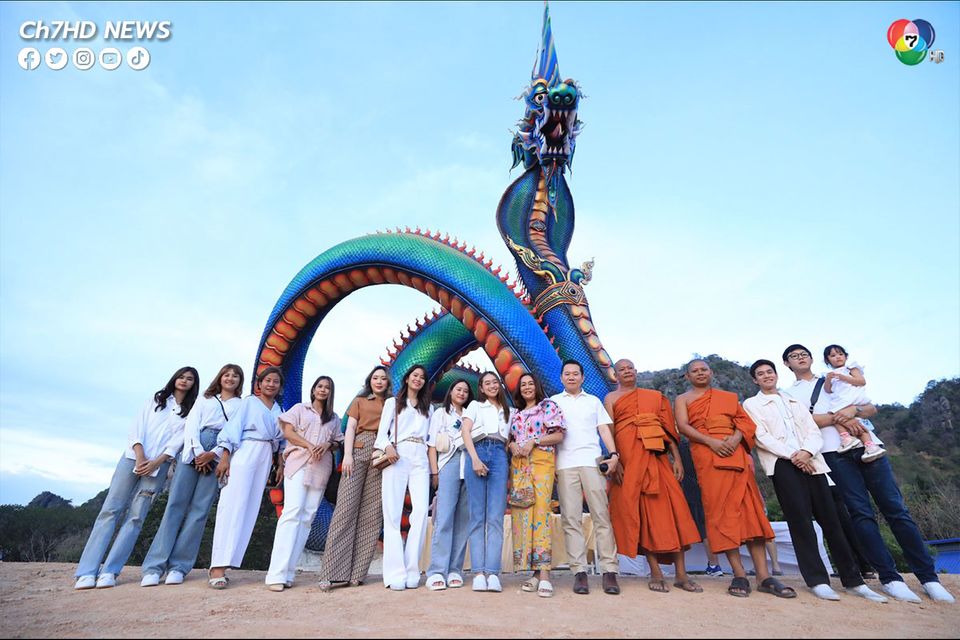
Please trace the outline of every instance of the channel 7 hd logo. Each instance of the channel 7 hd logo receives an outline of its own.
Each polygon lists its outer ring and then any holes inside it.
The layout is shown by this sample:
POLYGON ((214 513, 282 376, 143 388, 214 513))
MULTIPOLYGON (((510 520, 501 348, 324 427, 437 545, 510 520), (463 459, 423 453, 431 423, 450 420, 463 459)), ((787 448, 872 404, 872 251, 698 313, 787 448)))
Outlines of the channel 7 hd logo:
MULTIPOLYGON (((897 59, 906 65, 913 66, 918 64, 925 59, 928 49, 933 45, 936 35, 933 25, 928 21, 921 19, 915 19, 911 21, 906 19, 898 19, 889 26, 887 33, 887 39, 890 46, 894 49, 897 59)), ((944 54, 942 50, 930 51, 930 59, 938 64, 944 61, 944 54)))

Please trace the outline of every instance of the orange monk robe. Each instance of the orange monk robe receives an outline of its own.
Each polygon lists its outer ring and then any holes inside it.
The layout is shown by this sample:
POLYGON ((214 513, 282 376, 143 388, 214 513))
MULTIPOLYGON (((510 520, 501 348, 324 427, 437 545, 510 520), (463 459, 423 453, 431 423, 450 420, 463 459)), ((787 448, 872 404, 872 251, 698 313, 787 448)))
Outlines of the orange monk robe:
POLYGON ((609 511, 619 552, 630 557, 640 553, 658 554, 662 563, 673 562, 672 554, 687 548, 701 539, 680 484, 676 478, 668 455, 668 439, 676 443, 679 438, 670 404, 660 392, 644 389, 637 389, 618 398, 614 405, 615 441, 624 469, 622 485, 612 484, 609 496, 609 511))
POLYGON ((756 426, 740 405, 736 394, 711 388, 702 396, 687 404, 689 424, 702 433, 720 440, 733 433, 734 428, 743 433, 741 445, 733 455, 728 457, 717 456, 708 446, 691 441, 691 452, 699 481, 706 522, 706 533, 711 551, 715 553, 738 548, 746 541, 758 538, 773 539, 774 535, 764 511, 764 507, 749 459, 749 452, 754 443, 756 426))

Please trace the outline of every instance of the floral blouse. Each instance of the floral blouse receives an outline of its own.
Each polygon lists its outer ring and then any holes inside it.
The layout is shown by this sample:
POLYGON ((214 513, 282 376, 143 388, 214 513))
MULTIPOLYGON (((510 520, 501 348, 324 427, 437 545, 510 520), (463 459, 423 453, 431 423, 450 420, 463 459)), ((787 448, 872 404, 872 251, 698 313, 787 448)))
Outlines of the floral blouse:
MULTIPOLYGON (((549 399, 545 399, 537 405, 531 408, 518 411, 513 416, 510 429, 512 440, 521 445, 529 441, 553 433, 566 431, 565 420, 561 410, 557 403, 549 399)), ((542 450, 552 452, 556 449, 554 445, 537 445, 542 450)))

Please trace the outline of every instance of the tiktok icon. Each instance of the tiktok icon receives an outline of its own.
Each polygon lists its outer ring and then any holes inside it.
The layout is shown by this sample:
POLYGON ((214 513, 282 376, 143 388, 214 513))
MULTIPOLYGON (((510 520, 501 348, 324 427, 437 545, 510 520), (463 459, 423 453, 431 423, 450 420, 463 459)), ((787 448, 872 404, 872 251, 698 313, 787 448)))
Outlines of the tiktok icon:
POLYGON ((21 68, 28 71, 32 71, 39 67, 41 60, 41 56, 38 49, 30 47, 25 47, 20 50, 18 54, 18 63, 21 68))
POLYGON ((127 64, 134 70, 139 71, 145 69, 150 63, 150 55, 147 49, 143 47, 138 46, 130 49, 127 53, 127 64))

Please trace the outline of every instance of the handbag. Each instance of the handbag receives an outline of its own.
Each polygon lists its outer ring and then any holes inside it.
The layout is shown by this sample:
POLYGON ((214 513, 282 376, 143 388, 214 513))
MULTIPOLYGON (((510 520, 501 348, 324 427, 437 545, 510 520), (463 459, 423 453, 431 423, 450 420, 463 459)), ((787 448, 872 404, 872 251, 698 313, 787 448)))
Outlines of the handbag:
MULTIPOLYGON (((435 448, 438 453, 443 454, 450 451, 452 446, 452 439, 446 427, 439 432, 436 439, 435 448)), ((461 424, 460 418, 451 427, 451 429, 459 429, 461 424)))
MULTIPOLYGON (((384 450, 374 449, 371 458, 370 463, 371 467, 378 470, 382 470, 393 464, 384 450)), ((394 434, 394 441, 393 443, 395 451, 397 450, 397 441, 399 406, 399 402, 397 402, 393 419, 391 424, 394 434)))
POLYGON ((530 508, 535 502, 535 496, 533 472, 529 459, 525 457, 514 457, 511 464, 511 484, 508 496, 508 503, 511 507, 520 508, 530 508))

